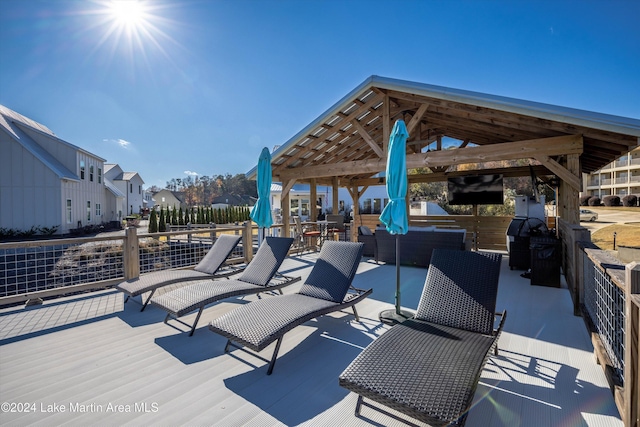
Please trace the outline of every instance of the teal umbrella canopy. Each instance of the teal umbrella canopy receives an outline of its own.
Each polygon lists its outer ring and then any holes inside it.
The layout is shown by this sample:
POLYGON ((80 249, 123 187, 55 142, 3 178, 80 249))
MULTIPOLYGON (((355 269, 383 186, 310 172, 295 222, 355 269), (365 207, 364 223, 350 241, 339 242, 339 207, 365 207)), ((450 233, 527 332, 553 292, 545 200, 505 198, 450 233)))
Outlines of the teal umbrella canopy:
POLYGON ((272 179, 271 156, 269 150, 265 147, 262 151, 259 158, 257 173, 257 186, 258 198, 257 202, 252 209, 250 215, 252 219, 259 227, 268 228, 272 226, 272 220, 270 200, 270 194, 272 179))
POLYGON ((390 138, 388 150, 388 156, 386 168, 386 186, 389 202, 379 217, 381 221, 386 227, 387 231, 391 234, 406 234, 408 230, 408 219, 406 207, 406 196, 408 185, 406 169, 406 141, 408 137, 408 132, 405 124, 403 120, 399 120, 395 122, 390 138))

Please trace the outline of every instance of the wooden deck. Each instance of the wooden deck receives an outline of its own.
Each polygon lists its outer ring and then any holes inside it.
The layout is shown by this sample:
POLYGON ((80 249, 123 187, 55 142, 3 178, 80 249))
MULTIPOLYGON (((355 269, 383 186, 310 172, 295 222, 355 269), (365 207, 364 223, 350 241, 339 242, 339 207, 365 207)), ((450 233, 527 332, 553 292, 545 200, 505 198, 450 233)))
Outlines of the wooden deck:
MULTIPOLYGON (((354 415, 356 396, 338 386, 338 375, 368 343, 387 329, 376 319, 379 312, 394 305, 395 268, 363 260, 353 285, 374 288, 374 293, 357 308, 363 323, 356 323, 351 312, 337 313, 311 321, 286 335, 272 376, 266 376, 266 363, 239 350, 224 355, 225 340, 207 330, 207 321, 255 297, 225 300, 206 309, 195 334, 188 338, 183 325, 162 323, 165 313, 151 306, 141 314, 139 304, 123 302, 122 294, 112 290, 48 301, 44 305, 31 308, 16 307, 0 310, 0 400, 17 412, 6 412, 4 403, 0 415, 1 425, 226 425, 396 426, 404 424, 365 407, 360 418, 354 415)), ((592 347, 582 319, 574 316, 568 290, 533 286, 516 271, 510 271, 504 258, 497 308, 509 310, 505 330, 499 342, 500 355, 491 358, 482 376, 466 426, 476 427, 497 426, 623 426, 601 368, 594 361, 592 347)), ((402 305, 415 310, 427 270, 407 267, 401 271, 402 305)), ((312 254, 286 259, 282 270, 289 274, 307 275, 316 257, 312 254)), ((294 292, 301 284, 294 284, 284 292, 294 292)), ((270 358, 271 346, 263 352, 270 358)))

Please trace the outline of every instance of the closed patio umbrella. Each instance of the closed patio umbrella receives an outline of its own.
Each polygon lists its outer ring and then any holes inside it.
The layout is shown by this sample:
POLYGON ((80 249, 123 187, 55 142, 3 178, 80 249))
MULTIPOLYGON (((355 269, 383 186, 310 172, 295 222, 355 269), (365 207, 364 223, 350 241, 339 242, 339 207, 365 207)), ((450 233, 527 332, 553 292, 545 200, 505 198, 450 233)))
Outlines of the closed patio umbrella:
POLYGON ((265 147, 262 151, 259 158, 257 173, 257 187, 258 199, 251 211, 250 215, 252 219, 259 227, 263 229, 263 237, 266 233, 266 229, 271 227, 272 223, 271 207, 270 202, 270 192, 272 179, 271 156, 269 150, 265 147))
POLYGON ((414 315, 410 312, 401 310, 400 301, 400 258, 399 235, 408 233, 408 219, 406 207, 406 196, 408 184, 406 170, 406 141, 408 134, 404 120, 396 120, 390 136, 386 169, 386 186, 389 202, 380 215, 380 219, 389 233, 396 236, 396 284, 395 309, 382 311, 379 315, 380 320, 385 323, 393 324, 401 322, 414 315))

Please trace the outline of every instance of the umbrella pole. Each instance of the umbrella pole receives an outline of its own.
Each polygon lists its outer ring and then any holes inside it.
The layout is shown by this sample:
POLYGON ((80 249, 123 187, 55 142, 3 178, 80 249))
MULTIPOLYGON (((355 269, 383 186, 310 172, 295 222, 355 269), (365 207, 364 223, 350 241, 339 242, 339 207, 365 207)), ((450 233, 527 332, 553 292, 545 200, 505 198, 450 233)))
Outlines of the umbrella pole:
POLYGON ((396 308, 396 314, 401 315, 400 294, 401 293, 400 288, 400 255, 399 253, 400 249, 399 240, 399 236, 397 233, 395 237, 396 243, 396 294, 395 298, 396 308))
POLYGON ((413 312, 406 310, 402 310, 400 300, 401 291, 400 290, 400 255, 399 257, 400 242, 399 235, 396 235, 396 281, 395 304, 395 308, 393 309, 385 310, 379 313, 379 320, 383 323, 393 325, 400 323, 414 316, 413 312))

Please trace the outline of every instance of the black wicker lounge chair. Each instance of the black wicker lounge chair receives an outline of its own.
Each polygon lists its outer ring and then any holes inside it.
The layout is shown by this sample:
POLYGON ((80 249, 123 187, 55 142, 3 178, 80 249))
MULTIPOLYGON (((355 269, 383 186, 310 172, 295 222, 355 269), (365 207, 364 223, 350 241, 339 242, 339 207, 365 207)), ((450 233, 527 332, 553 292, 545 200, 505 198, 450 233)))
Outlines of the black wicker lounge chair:
POLYGON ((297 293, 253 302, 235 309, 211 322, 209 326, 210 330, 228 338, 225 354, 231 346, 245 350, 243 346, 258 353, 273 342, 277 341, 267 372, 267 376, 272 373, 283 336, 293 328, 319 316, 351 307, 358 322, 360 320, 354 305, 369 295, 373 290, 354 289, 351 285, 362 256, 362 244, 353 242, 340 242, 328 241, 322 246, 318 259, 304 284, 297 293))
POLYGON ((266 237, 261 243, 257 253, 239 277, 225 280, 194 281, 174 290, 156 296, 151 299, 151 304, 159 307, 166 311, 165 324, 172 316, 176 319, 196 310, 198 313, 193 325, 186 325, 191 328, 189 336, 193 335, 198 322, 205 307, 210 304, 229 297, 278 291, 282 294, 281 288, 287 286, 300 280, 301 278, 282 275, 277 272, 287 255, 293 241, 293 238, 275 237, 266 237))
POLYGON ((494 330, 496 301, 501 258, 501 254, 437 249, 433 253, 421 299, 415 317, 393 327, 370 344, 340 375, 339 384, 359 395, 355 413, 359 416, 363 405, 377 410, 398 419, 396 415, 364 400, 366 398, 431 425, 464 425, 483 368, 493 348, 497 355, 497 343, 507 312, 498 314, 501 318, 498 328, 494 330))
POLYGON ((200 262, 192 269, 173 269, 153 272, 141 275, 140 277, 122 282, 115 287, 127 295, 125 303, 131 298, 147 292, 151 293, 143 303, 141 311, 145 309, 157 289, 174 283, 225 277, 238 273, 240 268, 225 265, 227 259, 241 240, 241 236, 221 234, 216 240, 210 249, 200 262))

